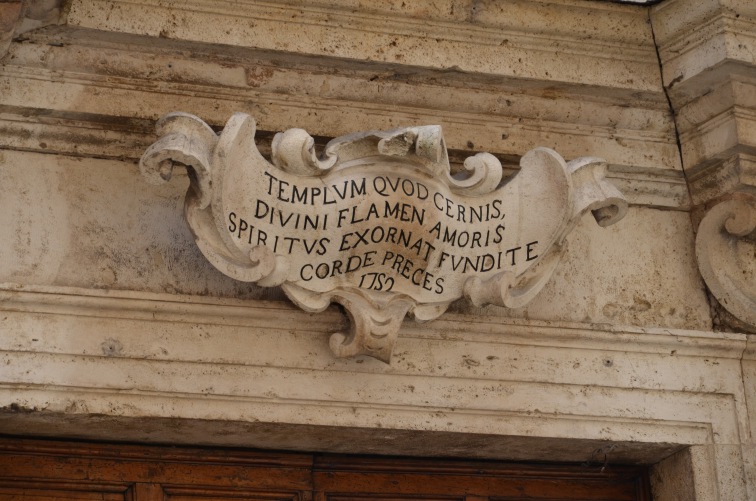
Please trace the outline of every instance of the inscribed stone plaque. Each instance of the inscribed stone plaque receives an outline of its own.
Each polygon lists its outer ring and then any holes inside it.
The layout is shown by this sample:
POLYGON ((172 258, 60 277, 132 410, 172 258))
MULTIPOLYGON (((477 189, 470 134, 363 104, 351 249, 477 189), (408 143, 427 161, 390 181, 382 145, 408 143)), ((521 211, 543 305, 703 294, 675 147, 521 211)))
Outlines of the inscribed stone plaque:
POLYGON ((254 143, 255 121, 246 114, 234 114, 219 137, 202 120, 182 112, 165 116, 157 125, 161 138, 144 153, 140 168, 149 182, 167 182, 175 162, 188 166, 192 182, 186 201, 186 215, 201 251, 215 267, 233 278, 266 286, 280 286, 295 303, 309 311, 322 311, 333 301, 343 304, 352 318, 352 332, 332 335, 331 347, 338 356, 369 355, 388 362, 402 321, 408 312, 420 321, 438 317, 451 302, 465 295, 476 305, 495 304, 513 308, 524 305, 543 287, 558 262, 566 235, 584 212, 591 210, 602 227, 622 219, 628 207, 621 194, 604 179, 606 163, 596 158, 583 158, 567 163, 554 151, 540 147, 523 155, 520 172, 502 185, 502 165, 492 154, 480 153, 467 159, 461 175, 452 175, 440 127, 429 126, 353 134, 332 140, 318 157, 313 140, 303 129, 291 129, 274 137, 271 163, 261 156, 254 143))

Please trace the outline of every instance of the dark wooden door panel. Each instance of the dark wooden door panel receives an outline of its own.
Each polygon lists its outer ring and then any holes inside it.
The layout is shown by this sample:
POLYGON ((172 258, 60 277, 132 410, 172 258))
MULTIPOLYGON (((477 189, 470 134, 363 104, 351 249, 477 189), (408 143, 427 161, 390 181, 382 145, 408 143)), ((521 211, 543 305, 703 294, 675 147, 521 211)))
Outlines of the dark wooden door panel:
POLYGON ((639 467, 611 467, 603 469, 573 466, 513 464, 495 462, 365 457, 261 452, 231 449, 212 449, 76 443, 0 438, 0 501, 313 501, 562 501, 650 501, 646 469, 639 467))
POLYGON ((371 495, 331 495, 322 493, 320 499, 331 501, 374 501, 378 500, 383 501, 465 501, 464 498, 457 497, 441 498, 433 496, 420 496, 398 497, 396 496, 375 494, 371 495))
POLYGON ((209 449, 73 443, 26 440, 0 439, 0 485, 16 488, 13 492, 0 490, 0 501, 15 499, 23 492, 25 501, 42 501, 46 499, 57 499, 113 501, 224 501, 248 500, 252 501, 311 500, 311 478, 312 456, 308 454, 264 453, 226 449, 209 449), (78 485, 75 489, 45 491, 35 486, 57 481, 78 485), (114 486, 105 490, 104 485, 114 486))
POLYGON ((183 487, 168 487, 164 489, 165 497, 165 501, 298 501, 303 499, 299 492, 290 492, 272 491, 228 489, 222 490, 205 488, 183 487))
POLYGON ((32 480, 0 481, 0 500, 7 501, 132 501, 132 493, 129 486, 92 483, 50 482, 41 479, 32 480))
POLYGON ((0 498, 4 501, 104 501, 122 501, 124 498, 94 491, 76 491, 54 490, 30 489, 2 489, 0 492, 0 498))
POLYGON ((367 458, 360 460, 335 456, 319 456, 315 462, 314 486, 320 500, 337 501, 379 499, 403 499, 485 501, 535 501, 650 501, 650 497, 645 469, 638 467, 615 467, 607 469, 570 466, 504 464, 488 462, 465 462, 404 459, 367 458))

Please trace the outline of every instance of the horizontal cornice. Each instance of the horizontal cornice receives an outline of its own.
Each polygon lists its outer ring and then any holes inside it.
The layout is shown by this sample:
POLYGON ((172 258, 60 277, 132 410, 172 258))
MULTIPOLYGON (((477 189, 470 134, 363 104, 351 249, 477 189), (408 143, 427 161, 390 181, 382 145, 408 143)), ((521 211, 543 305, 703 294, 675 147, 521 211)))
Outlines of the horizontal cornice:
MULTIPOLYGON (((154 141, 153 122, 149 120, 123 119, 116 125, 113 117, 79 113, 46 113, 40 116, 37 110, 4 106, 0 110, 0 145, 6 149, 92 158, 123 160, 136 163, 147 147, 154 141)), ((625 196, 631 205, 680 210, 686 210, 690 206, 686 182, 681 171, 673 170, 661 170, 622 165, 610 164, 607 177, 625 196)), ((262 154, 268 154, 273 131, 257 131, 256 143, 262 154)), ((517 172, 519 156, 499 154, 507 175, 517 172)), ((463 150, 449 150, 452 169, 461 169, 463 160, 473 153, 463 150)), ((319 138, 321 147, 329 138, 319 138)))
POLYGON ((574 461, 578 441, 611 441, 615 456, 652 463, 663 458, 655 455, 683 444, 739 444, 743 396, 740 366, 747 343, 746 335, 667 329, 647 329, 596 324, 527 321, 447 314, 443 319, 423 324, 404 321, 391 366, 370 358, 336 359, 329 352, 327 336, 346 322, 335 307, 319 315, 307 314, 286 303, 193 297, 167 294, 3 284, 0 288, 0 360, 6 373, 0 391, 0 430, 43 434, 46 425, 68 436, 96 438, 109 424, 139 425, 141 432, 127 435, 133 440, 178 439, 170 430, 206 430, 200 443, 224 444, 229 435, 251 447, 304 447, 274 436, 306 433, 308 448, 347 452, 333 443, 333 436, 347 437, 360 451, 379 443, 390 443, 405 454, 426 453, 406 432, 413 430, 447 441, 444 454, 555 460, 555 450, 570 450, 574 461), (520 436, 541 444, 558 439, 562 449, 549 447, 547 457, 508 442, 520 436), (487 443, 475 453, 448 439, 454 433, 487 443))
POLYGON ((92 30, 57 27, 35 32, 12 47, 0 74, 0 126, 4 148, 71 155, 136 160, 153 140, 153 124, 162 114, 179 110, 194 113, 219 129, 236 110, 255 115, 259 129, 272 133, 298 126, 316 136, 333 137, 359 130, 384 129, 417 124, 441 124, 448 146, 461 161, 467 152, 488 151, 515 165, 520 155, 536 146, 550 146, 567 158, 589 155, 605 158, 632 204, 684 209, 688 204, 675 138, 665 98, 661 93, 522 79, 496 75, 309 56, 264 50, 214 46, 131 35, 114 35, 92 30))
POLYGON ((394 3, 376 4, 370 10, 347 0, 326 3, 298 2, 223 2, 196 0, 169 4, 160 0, 125 1, 73 1, 68 16, 69 25, 156 37, 277 50, 323 56, 441 68, 458 68, 462 71, 647 90, 658 90, 658 72, 655 64, 653 43, 643 12, 623 6, 583 2, 522 2, 481 6, 474 2, 439 3, 437 8, 410 7, 398 8, 394 3), (225 26, 225 30, 207 30, 206 26, 225 26), (142 15, 149 9, 151 16, 142 15))
POLYGON ((756 79, 754 54, 756 50, 756 4, 750 0, 668 0, 650 9, 655 38, 658 43, 664 83, 676 118, 683 164, 690 189, 691 198, 696 220, 714 203, 734 194, 756 192, 752 162, 756 154, 756 79))
MULTIPOLYGON (((104 290, 67 287, 6 284, 0 284, 0 311, 146 322, 211 325, 255 328, 267 331, 290 331, 290 324, 302 326, 296 330, 307 335, 323 335, 346 326, 346 320, 335 306, 320 314, 305 313, 287 302, 229 299, 134 291, 104 290), (283 315, 288 319, 284 324, 279 320, 283 315)), ((464 343, 468 342, 626 352, 668 355, 741 359, 747 338, 745 334, 677 329, 621 326, 608 324, 558 322, 482 316, 474 319, 468 315, 446 313, 443 318, 427 323, 405 321, 400 337, 436 342, 464 343)), ((338 363, 353 364, 350 360, 340 359, 338 363)), ((370 360, 370 366, 384 367, 378 363, 370 360)), ((40 344, 34 350, 46 351, 40 344)), ((49 340, 36 340, 44 344, 49 340)), ((175 354, 168 358, 175 361, 175 354)))
POLYGON ((498 153, 503 148, 521 149, 524 145, 519 136, 535 129, 545 136, 586 136, 585 141, 607 141, 629 158, 624 163, 676 167, 670 150, 674 148, 674 134, 663 93, 588 87, 550 80, 536 81, 450 69, 440 70, 396 64, 358 63, 261 51, 226 50, 133 37, 111 42, 107 34, 89 31, 49 30, 13 47, 3 69, 8 104, 53 110, 65 108, 63 101, 78 100, 77 111, 108 115, 102 108, 114 106, 113 100, 128 92, 136 97, 121 103, 120 116, 155 120, 167 111, 167 105, 193 105, 195 113, 214 125, 222 125, 232 111, 260 110, 257 116, 261 128, 275 131, 303 124, 291 122, 291 114, 301 115, 300 121, 314 123, 312 133, 332 137, 358 130, 393 127, 402 122, 446 118, 447 142, 451 148, 465 148, 470 138, 458 137, 447 130, 455 125, 486 126, 472 135, 479 139, 474 144, 498 153), (633 151, 632 142, 645 143, 643 156, 633 151), (158 98, 166 102, 164 106, 151 102, 158 98), (648 144, 654 144, 656 151, 648 152, 648 144), (353 124, 357 119, 374 124, 353 124))

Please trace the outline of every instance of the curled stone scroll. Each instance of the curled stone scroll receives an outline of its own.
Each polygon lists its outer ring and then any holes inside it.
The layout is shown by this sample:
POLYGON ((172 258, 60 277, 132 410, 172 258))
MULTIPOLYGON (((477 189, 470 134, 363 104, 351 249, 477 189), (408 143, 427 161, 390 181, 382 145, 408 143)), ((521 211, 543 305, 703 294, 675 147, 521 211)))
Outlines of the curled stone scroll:
POLYGON ((701 274, 712 293, 727 311, 733 315, 749 329, 756 329, 756 196, 735 192, 712 207, 706 214, 699 225, 696 238, 696 254, 701 274))
POLYGON ((584 212, 591 211, 600 226, 609 226, 624 217, 628 205, 619 191, 605 180, 606 163, 596 158, 580 158, 567 163, 553 150, 538 147, 523 156, 519 173, 502 186, 502 166, 495 156, 483 152, 466 159, 462 175, 452 175, 440 126, 425 126, 354 134, 330 140, 321 156, 315 150, 313 138, 300 128, 277 134, 272 143, 272 164, 255 148, 255 119, 241 112, 232 116, 219 136, 199 118, 183 113, 171 113, 157 123, 159 139, 145 151, 139 166, 149 183, 167 182, 176 163, 187 167, 192 182, 185 201, 185 214, 201 251, 214 266, 232 278, 265 286, 281 286, 289 298, 306 311, 321 312, 334 301, 343 305, 351 317, 351 331, 331 335, 330 346, 338 357, 366 355, 388 362, 403 319, 409 313, 421 322, 441 316, 451 302, 465 295, 476 305, 494 304, 514 308, 528 303, 548 281, 562 253, 565 238, 584 212))

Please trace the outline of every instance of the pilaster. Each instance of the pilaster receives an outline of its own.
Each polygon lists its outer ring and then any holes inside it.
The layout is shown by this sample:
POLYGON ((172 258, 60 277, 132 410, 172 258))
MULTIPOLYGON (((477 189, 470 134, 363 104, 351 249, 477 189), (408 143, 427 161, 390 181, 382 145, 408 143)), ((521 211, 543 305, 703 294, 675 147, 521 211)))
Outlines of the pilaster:
POLYGON ((674 111, 679 135, 683 165, 691 196, 691 215, 697 228, 696 251, 700 271, 716 302, 715 324, 722 328, 752 331, 756 328, 756 149, 756 5, 746 0, 669 0, 650 9, 661 61, 664 84, 674 111))

